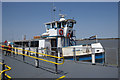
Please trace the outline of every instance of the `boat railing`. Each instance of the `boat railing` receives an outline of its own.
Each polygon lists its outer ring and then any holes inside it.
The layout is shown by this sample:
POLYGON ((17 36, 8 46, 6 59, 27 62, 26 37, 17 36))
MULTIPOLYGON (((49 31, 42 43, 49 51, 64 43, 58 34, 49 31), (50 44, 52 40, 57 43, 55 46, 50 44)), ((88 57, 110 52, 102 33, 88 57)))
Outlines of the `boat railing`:
POLYGON ((7 80, 11 80, 11 77, 4 72, 12 70, 10 69, 12 68, 4 63, 4 62, 0 62, 0 65, 2 65, 2 71, 0 71, 0 80, 6 80, 7 77, 7 80), (6 70, 6 68, 7 68, 7 69, 6 70))
POLYGON ((64 55, 67 56, 68 55, 72 57, 73 55, 73 58, 71 58, 72 60, 76 62, 76 61, 85 62, 89 62, 93 64, 99 63, 99 60, 101 60, 101 61, 104 65, 105 59, 104 53, 105 54, 104 48, 100 48, 100 47, 93 48, 89 46, 82 46, 84 47, 74 46, 76 47, 73 46, 68 48, 63 48, 64 55), (69 54, 71 50, 72 50, 72 54, 69 54))
MULTIPOLYGON (((57 52, 53 52, 56 53, 55 55, 46 54, 42 53, 40 53, 38 48, 37 46, 36 51, 34 51, 26 50, 25 47, 21 48, 15 47, 9 47, 5 45, 0 45, 1 46, 0 49, 4 50, 5 51, 10 51, 10 52, 14 54, 12 55, 19 55, 23 56, 23 61, 25 61, 25 57, 29 57, 35 59, 36 64, 35 65, 37 68, 39 65, 39 60, 50 63, 55 64, 56 72, 57 74, 57 67, 58 65, 62 65, 64 62, 64 57, 63 56, 59 57, 57 55, 57 52), (28 52, 36 54, 37 55, 33 56, 25 54, 27 52, 28 52), (4 48, 6 47, 11 48, 11 50, 4 48), (51 58, 51 60, 47 58, 44 58, 47 57, 51 58), (58 61, 58 59, 61 59, 61 61, 58 61), (42 56, 40 56, 41 54, 42 56), (42 57, 43 55, 44 57, 42 57)), ((45 49, 44 48, 44 50, 45 50, 45 49)))
POLYGON ((101 64, 103 65, 110 66, 118 66, 118 61, 119 57, 118 53, 120 49, 118 48, 109 48, 105 47, 103 48, 95 47, 97 48, 87 47, 72 47, 73 54, 71 55, 73 55, 73 59, 76 63, 76 61, 84 62, 82 63, 90 61, 90 63, 101 64), (93 63, 92 60, 93 56, 94 58, 93 63), (101 59, 101 62, 100 63, 97 61, 100 61, 101 59), (80 58, 81 55, 81 60, 80 58), (86 57, 88 58, 85 58, 86 57))

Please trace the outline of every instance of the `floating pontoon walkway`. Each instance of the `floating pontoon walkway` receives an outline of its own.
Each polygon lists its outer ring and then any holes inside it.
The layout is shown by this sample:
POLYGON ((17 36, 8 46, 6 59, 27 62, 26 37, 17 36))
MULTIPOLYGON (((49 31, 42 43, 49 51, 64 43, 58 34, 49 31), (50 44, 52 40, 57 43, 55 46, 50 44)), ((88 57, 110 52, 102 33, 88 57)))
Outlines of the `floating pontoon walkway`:
POLYGON ((65 63, 62 65, 58 66, 58 74, 55 74, 54 69, 53 67, 52 69, 52 66, 40 61, 40 65, 39 68, 36 68, 34 65, 34 59, 28 58, 26 56, 26 60, 24 63, 22 60, 22 56, 14 56, 16 57, 10 56, 4 56, 3 54, 3 58, 6 64, 10 66, 13 69, 10 71, 6 73, 11 76, 13 78, 52 78, 50 79, 54 78, 53 80, 58 78, 62 76, 65 78, 118 78, 118 68, 115 66, 105 66, 97 64, 98 65, 93 65, 89 63, 84 63, 71 61, 65 60, 65 63))

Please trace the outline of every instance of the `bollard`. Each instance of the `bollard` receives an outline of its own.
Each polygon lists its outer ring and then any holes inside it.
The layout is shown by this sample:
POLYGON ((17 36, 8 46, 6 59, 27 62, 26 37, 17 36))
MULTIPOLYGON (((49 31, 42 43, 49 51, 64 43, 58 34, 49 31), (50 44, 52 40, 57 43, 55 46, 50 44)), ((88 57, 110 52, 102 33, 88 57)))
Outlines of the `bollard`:
MULTIPOLYGON (((39 68, 39 60, 37 59, 36 58, 35 63, 36 68, 39 68)), ((38 46, 36 49, 37 54, 36 52, 36 56, 38 59, 38 53, 37 55, 38 51, 38 46)))
MULTIPOLYGON (((57 75, 58 71, 58 66, 59 65, 55 64, 55 72, 57 75)), ((55 62, 58 63, 58 59, 56 58, 55 57, 55 62)), ((54 55, 58 56, 57 53, 58 51, 56 49, 56 54, 54 55)))
MULTIPOLYGON (((23 54, 24 54, 25 54, 25 50, 24 52, 25 48, 23 46, 23 52, 22 50, 23 54)), ((25 61, 25 56, 23 55, 23 61, 25 61)))
MULTIPOLYGON (((2 80, 5 80, 5 72, 3 72, 2 75, 2 80)), ((5 70, 5 63, 3 61, 2 70, 2 71, 5 70)))

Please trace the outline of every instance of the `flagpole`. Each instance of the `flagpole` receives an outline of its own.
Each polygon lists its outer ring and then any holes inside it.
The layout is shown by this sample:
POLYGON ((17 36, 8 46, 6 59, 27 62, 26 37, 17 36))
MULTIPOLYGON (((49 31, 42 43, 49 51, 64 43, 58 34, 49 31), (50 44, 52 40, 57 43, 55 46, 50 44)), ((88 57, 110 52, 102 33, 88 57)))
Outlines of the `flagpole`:
POLYGON ((97 34, 96 37, 96 44, 98 42, 97 38, 97 34))

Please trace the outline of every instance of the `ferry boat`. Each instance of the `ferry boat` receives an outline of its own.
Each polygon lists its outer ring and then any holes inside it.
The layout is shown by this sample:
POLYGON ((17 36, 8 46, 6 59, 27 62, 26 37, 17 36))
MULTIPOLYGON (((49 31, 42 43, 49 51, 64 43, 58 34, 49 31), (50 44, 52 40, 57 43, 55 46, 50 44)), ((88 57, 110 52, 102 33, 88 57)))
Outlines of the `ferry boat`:
MULTIPOLYGON (((41 53, 53 55, 57 54, 58 57, 63 56, 64 56, 65 59, 81 61, 85 61, 95 63, 103 63, 105 58, 104 56, 105 52, 105 51, 102 45, 100 44, 102 43, 96 42, 88 44, 80 45, 76 45, 76 41, 75 30, 73 28, 76 23, 77 22, 73 19, 65 19, 65 15, 60 14, 60 20, 58 21, 54 21, 46 23, 45 24, 46 32, 44 33, 40 36, 35 36, 34 39, 30 40, 20 40, 12 42, 17 46, 17 47, 22 48, 22 46, 24 46, 26 50, 36 51, 37 46, 38 48, 38 52, 41 53)), ((32 55, 36 55, 33 53, 29 54, 32 55)), ((41 56, 40 54, 39 56, 41 56)))

